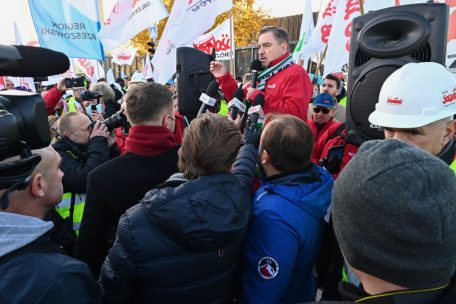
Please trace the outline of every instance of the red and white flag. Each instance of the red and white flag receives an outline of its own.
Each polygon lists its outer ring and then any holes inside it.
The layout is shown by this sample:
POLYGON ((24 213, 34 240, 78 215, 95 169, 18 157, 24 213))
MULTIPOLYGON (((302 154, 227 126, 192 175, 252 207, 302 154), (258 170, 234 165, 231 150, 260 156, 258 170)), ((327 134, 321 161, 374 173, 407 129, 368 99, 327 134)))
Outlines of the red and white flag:
POLYGON ((96 82, 101 78, 105 78, 105 72, 103 67, 98 60, 88 59, 78 58, 74 60, 76 68, 76 69, 80 71, 90 79, 92 83, 96 82))
POLYGON ((137 49, 135 48, 130 48, 126 49, 117 49, 111 52, 113 57, 112 62, 117 64, 120 65, 131 65, 136 55, 137 49))
POLYGON ((230 31, 230 19, 227 19, 213 30, 206 34, 199 36, 193 43, 193 47, 194 47, 210 55, 214 48, 216 52, 216 60, 229 60, 230 58, 234 58, 234 52, 231 48, 230 31))
POLYGON ((176 71, 176 48, 183 46, 190 46, 198 36, 207 31, 214 23, 216 17, 220 14, 232 9, 232 0, 176 0, 172 9, 156 52, 153 58, 152 63, 154 70, 154 80, 159 83, 165 84, 173 75, 176 71))
POLYGON ((335 16, 337 11, 337 7, 340 0, 329 0, 324 8, 321 12, 316 26, 315 27, 307 44, 303 46, 301 53, 305 54, 309 54, 323 52, 325 47, 328 42, 333 26, 335 16))
POLYGON ((118 0, 114 6, 109 16, 105 21, 99 32, 99 37, 105 50, 109 51, 126 42, 138 33, 168 16, 168 11, 161 0, 118 0))
POLYGON ((333 22, 334 25, 329 38, 324 69, 324 74, 340 71, 343 65, 347 63, 349 58, 350 45, 351 27, 353 18, 360 16, 360 5, 359 0, 340 0, 337 8, 337 12, 333 22))

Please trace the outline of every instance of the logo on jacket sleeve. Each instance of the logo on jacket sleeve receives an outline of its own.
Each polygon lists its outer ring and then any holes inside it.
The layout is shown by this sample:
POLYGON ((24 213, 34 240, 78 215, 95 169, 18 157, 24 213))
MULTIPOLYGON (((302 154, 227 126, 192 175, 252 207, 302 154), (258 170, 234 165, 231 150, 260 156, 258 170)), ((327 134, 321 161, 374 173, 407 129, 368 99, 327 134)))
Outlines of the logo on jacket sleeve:
POLYGON ((270 280, 274 278, 278 275, 279 271, 279 265, 277 261, 273 258, 268 256, 261 258, 258 263, 258 272, 261 278, 265 279, 266 280, 270 280))

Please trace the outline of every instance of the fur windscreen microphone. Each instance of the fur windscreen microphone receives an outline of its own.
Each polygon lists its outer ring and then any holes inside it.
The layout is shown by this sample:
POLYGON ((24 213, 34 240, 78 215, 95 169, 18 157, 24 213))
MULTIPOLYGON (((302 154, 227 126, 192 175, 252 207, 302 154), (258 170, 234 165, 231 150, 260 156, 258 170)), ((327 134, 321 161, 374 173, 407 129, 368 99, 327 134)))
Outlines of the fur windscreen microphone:
POLYGON ((0 45, 0 76, 29 77, 41 77, 50 76, 63 73, 69 69, 70 65, 68 57, 63 53, 40 47, 18 46, 0 45))
POLYGON ((256 88, 257 86, 257 80, 258 74, 262 69, 262 65, 261 61, 257 59, 251 62, 250 68, 252 75, 252 81, 251 86, 252 88, 256 88))
POLYGON ((233 120, 235 120, 236 119, 239 112, 244 113, 246 112, 246 107, 243 102, 244 96, 244 90, 241 88, 237 88, 234 94, 233 98, 228 104, 228 109, 230 109, 230 115, 233 120))
POLYGON ((219 87, 219 83, 215 81, 212 81, 209 85, 206 91, 206 93, 202 93, 199 100, 203 102, 199 110, 198 115, 202 113, 204 113, 210 108, 214 107, 215 104, 217 100, 218 93, 219 87))

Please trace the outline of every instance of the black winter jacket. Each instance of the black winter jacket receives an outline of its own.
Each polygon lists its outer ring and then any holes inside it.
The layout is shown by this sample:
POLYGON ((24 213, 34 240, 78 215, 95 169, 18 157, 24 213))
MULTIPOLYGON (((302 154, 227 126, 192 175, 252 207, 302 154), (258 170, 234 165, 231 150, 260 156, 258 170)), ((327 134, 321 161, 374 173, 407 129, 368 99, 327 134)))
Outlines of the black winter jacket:
POLYGON ((53 147, 59 154, 63 158, 60 167, 64 174, 62 181, 64 190, 64 193, 69 192, 82 194, 86 193, 87 178, 90 171, 113 157, 114 157, 120 154, 114 144, 111 150, 107 145, 107 138, 100 136, 96 136, 90 140, 89 144, 86 148, 83 145, 77 144, 66 138, 55 143, 53 147))
POLYGON ((129 209, 121 218, 118 225, 116 241, 102 267, 101 281, 105 290, 104 298, 107 303, 224 303, 229 301, 239 260, 242 242, 251 213, 251 187, 257 154, 252 145, 246 145, 240 151, 234 174, 228 173, 203 176, 193 180, 183 180, 173 175, 162 188, 149 191, 141 203, 129 209))
POLYGON ((76 244, 75 251, 76 257, 86 262, 97 278, 100 271, 100 268, 114 240, 114 234, 121 216, 125 211, 139 202, 150 189, 163 182, 173 174, 177 172, 178 152, 179 147, 177 146, 157 156, 139 156, 128 152, 119 157, 109 161, 92 171, 89 175, 85 208, 79 235, 76 244))

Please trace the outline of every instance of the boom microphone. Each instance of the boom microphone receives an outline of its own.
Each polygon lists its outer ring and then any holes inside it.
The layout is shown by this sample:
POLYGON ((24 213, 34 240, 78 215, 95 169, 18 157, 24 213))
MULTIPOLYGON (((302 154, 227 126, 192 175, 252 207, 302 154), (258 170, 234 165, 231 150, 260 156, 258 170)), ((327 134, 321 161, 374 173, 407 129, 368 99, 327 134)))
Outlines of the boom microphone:
POLYGON ((54 75, 64 73, 69 69, 70 65, 68 57, 63 53, 40 47, 20 46, 0 45, 0 76, 31 77, 41 77, 54 75))
POLYGON ((203 102, 199 110, 198 115, 202 114, 200 113, 205 113, 208 109, 214 107, 215 104, 217 100, 217 98, 219 87, 219 83, 215 81, 212 81, 209 85, 206 91, 206 93, 202 93, 199 100, 203 102))
POLYGON ((246 108, 246 107, 242 101, 243 101, 244 96, 244 92, 242 88, 237 88, 235 92, 234 93, 233 99, 228 103, 228 109, 231 109, 230 114, 232 119, 235 120, 237 117, 239 111, 240 111, 245 114, 246 108))
POLYGON ((252 75, 252 81, 251 86, 252 88, 256 88, 257 86, 257 80, 258 74, 262 69, 262 65, 261 61, 257 59, 251 62, 250 68, 252 75))

